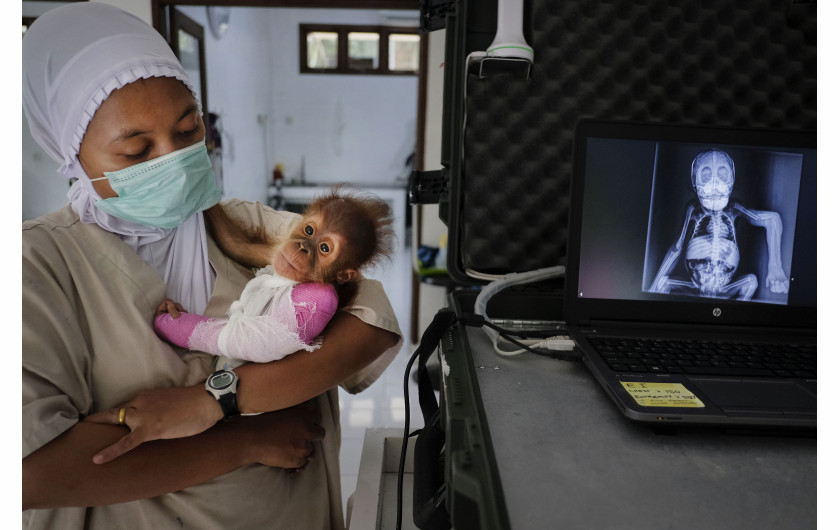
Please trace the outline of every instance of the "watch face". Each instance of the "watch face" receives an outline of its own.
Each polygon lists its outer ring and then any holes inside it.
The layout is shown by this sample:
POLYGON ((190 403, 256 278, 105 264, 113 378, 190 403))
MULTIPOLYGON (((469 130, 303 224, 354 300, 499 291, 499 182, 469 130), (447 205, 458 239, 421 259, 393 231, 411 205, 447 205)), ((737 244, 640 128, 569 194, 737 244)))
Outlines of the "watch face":
POLYGON ((212 377, 209 382, 210 386, 215 389, 223 389, 227 387, 232 384, 233 380, 233 375, 229 372, 224 372, 219 374, 212 377))

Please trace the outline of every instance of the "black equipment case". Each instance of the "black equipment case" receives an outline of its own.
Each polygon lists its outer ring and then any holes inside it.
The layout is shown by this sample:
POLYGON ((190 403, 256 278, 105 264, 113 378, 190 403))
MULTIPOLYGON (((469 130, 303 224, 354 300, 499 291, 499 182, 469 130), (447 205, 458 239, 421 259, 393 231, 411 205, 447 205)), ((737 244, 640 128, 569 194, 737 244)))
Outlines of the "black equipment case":
MULTIPOLYGON (((452 279, 462 286, 481 286, 490 275, 527 271, 565 264, 573 138, 577 121, 587 118, 652 122, 817 130, 817 0, 524 0, 523 35, 535 53, 532 65, 520 60, 481 59, 497 32, 497 1, 486 0, 421 0, 421 30, 446 31, 442 171, 414 173, 409 189, 412 203, 440 203, 439 215, 448 227, 447 269, 452 279)), ((445 498, 446 519, 458 529, 480 527, 478 513, 501 502, 493 490, 492 471, 480 467, 493 461, 488 441, 485 457, 476 457, 476 480, 485 490, 480 494, 453 484, 451 462, 446 461, 446 483, 436 494, 445 498)), ((551 282, 545 290, 534 288, 513 289, 497 306, 501 318, 526 318, 528 312, 544 310, 562 319, 562 282, 551 282)), ((453 425, 464 423, 464 418, 447 417, 443 404, 439 428, 446 432, 447 456, 470 437, 452 434, 453 425)), ((477 400, 468 422, 481 424, 480 400, 470 387, 458 389, 463 400, 477 400)), ((453 306, 467 305, 463 294, 454 293, 453 306)), ((470 361, 459 369, 473 370, 470 361)), ((461 374, 466 382, 476 378, 461 374)))

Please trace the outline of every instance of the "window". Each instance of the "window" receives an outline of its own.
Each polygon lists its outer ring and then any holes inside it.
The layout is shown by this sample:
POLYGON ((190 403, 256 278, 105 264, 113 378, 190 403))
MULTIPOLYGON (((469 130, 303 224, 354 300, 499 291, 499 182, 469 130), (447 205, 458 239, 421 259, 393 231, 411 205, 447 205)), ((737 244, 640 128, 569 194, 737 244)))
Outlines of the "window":
POLYGON ((339 35, 335 32, 313 31, 307 33, 305 45, 306 53, 306 68, 315 70, 326 69, 334 69, 338 67, 338 49, 339 35))
POLYGON ((380 35, 374 32, 347 32, 348 48, 348 65, 350 70, 379 70, 379 62, 380 35))
POLYGON ((301 24, 300 29, 300 72, 317 74, 382 75, 417 75, 420 63, 420 37, 417 28, 301 24))

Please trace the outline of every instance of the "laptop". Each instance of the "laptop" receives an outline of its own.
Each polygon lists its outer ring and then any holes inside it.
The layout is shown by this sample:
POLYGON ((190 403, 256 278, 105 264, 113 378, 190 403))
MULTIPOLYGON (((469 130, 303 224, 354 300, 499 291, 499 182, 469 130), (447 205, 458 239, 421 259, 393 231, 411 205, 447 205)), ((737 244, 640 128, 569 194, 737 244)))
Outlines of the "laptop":
POLYGON ((817 177, 816 132, 740 129, 624 122, 582 121, 576 129, 564 303, 568 332, 584 355, 585 364, 626 417, 640 422, 815 428, 817 423, 817 219, 817 177))

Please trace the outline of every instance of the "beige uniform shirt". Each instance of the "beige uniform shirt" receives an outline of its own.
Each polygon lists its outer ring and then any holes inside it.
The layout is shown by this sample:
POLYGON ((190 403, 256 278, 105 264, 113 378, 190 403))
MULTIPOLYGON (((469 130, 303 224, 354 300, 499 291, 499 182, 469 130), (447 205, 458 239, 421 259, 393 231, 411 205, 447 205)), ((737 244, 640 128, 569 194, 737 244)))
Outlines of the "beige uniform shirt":
MULTIPOLYGON (((74 212, 68 207, 23 225, 23 382, 23 453, 24 457, 67 430, 84 416, 129 401, 139 390, 196 383, 206 377, 210 364, 209 356, 195 353, 182 359, 170 346, 156 337, 151 324, 157 307, 167 294, 162 279, 116 236, 93 225, 81 223, 74 212)), ((23 513, 23 528, 92 529, 139 528, 164 529, 312 529, 343 528, 339 460, 340 430, 337 388, 313 399, 326 434, 313 461, 295 477, 284 470, 258 465, 247 466, 185 490, 154 498, 96 508, 68 508, 53 510, 30 510, 23 513)), ((209 257, 218 278, 205 315, 221 318, 254 273, 229 259, 210 240, 209 257)), ((355 304, 346 310, 367 323, 400 334, 396 317, 379 281, 363 280, 355 304)), ((297 214, 278 212, 257 203, 229 201, 229 212, 252 223, 264 223, 270 229, 289 232, 299 218, 297 214)), ((341 385, 352 393, 361 391, 378 378, 403 345, 401 341, 341 385)))

